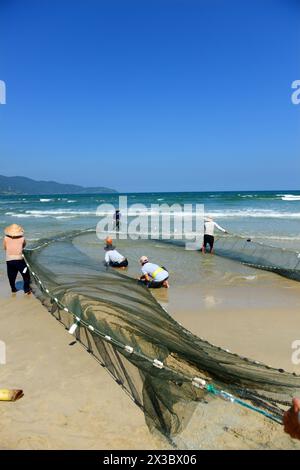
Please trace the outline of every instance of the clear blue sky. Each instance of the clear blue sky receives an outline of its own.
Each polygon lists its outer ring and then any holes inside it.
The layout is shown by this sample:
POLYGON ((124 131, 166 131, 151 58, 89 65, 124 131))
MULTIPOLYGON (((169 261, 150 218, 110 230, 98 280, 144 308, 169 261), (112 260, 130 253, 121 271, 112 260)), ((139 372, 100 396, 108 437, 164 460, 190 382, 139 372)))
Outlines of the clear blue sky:
POLYGON ((50 0, 0 0, 0 79, 7 83, 7 105, 0 105, 0 174, 11 176, 16 175, 86 185, 106 185, 122 191, 237 190, 260 189, 299 189, 300 163, 300 107, 291 104, 291 82, 300 78, 300 0, 50 0))

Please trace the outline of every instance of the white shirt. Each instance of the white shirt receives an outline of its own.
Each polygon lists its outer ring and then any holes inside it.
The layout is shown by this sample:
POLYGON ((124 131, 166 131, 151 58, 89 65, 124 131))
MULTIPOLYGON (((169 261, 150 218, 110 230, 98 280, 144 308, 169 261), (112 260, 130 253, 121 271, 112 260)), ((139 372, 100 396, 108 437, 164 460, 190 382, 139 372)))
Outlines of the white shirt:
POLYGON ((227 231, 215 222, 213 221, 206 221, 204 224, 204 234, 214 236, 214 231, 215 227, 221 231, 224 232, 226 232, 227 231))
POLYGON ((153 281, 159 282, 164 281, 169 275, 169 273, 165 270, 160 270, 157 274, 153 276, 158 269, 162 268, 156 264, 148 262, 142 266, 141 270, 144 275, 146 274, 150 276, 153 281))
POLYGON ((119 253, 116 249, 112 249, 114 250, 108 250, 105 255, 105 261, 108 265, 110 262, 115 263, 122 263, 120 262, 124 261, 125 257, 119 253))

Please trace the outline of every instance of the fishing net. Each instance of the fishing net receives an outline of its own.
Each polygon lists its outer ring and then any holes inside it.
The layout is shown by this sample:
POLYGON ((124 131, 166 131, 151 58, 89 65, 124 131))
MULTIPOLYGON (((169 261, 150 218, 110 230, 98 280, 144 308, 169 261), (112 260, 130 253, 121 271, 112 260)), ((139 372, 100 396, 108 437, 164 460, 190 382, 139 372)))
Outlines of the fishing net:
POLYGON ((215 245, 215 253, 221 256, 229 258, 233 260, 239 261, 246 265, 265 270, 271 271, 288 278, 295 280, 300 281, 300 252, 289 250, 290 249, 269 246, 259 242, 256 242, 248 238, 237 236, 224 236, 217 239, 215 245))
MULTIPOLYGON (((276 369, 229 352, 192 334, 174 320, 154 298, 149 290, 124 274, 105 267, 78 247, 88 242, 87 233, 80 232, 41 241, 25 251, 25 258, 32 275, 35 293, 55 318, 71 331, 90 353, 94 355, 144 412, 148 426, 158 430, 172 440, 187 424, 197 404, 204 401, 208 396, 218 396, 251 407, 280 421, 283 409, 300 390, 300 376, 276 369)), ((224 254, 231 248, 219 241, 217 249, 224 254)), ((254 248, 249 249, 249 258, 254 255, 254 248)), ((89 236, 95 240, 95 233, 89 232, 89 236)), ((265 260, 262 252, 260 259, 265 260)))

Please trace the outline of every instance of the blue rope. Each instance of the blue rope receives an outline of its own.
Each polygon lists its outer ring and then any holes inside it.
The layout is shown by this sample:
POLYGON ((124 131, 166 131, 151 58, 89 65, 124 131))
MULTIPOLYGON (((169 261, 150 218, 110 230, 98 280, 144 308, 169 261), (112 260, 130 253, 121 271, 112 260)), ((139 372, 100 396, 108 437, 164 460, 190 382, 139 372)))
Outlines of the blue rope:
POLYGON ((264 410, 247 403, 240 399, 234 396, 233 395, 222 390, 218 390, 214 385, 210 384, 209 384, 205 386, 205 388, 208 392, 213 394, 230 402, 238 404, 251 410, 261 414, 270 419, 282 425, 283 423, 281 418, 274 415, 264 410))

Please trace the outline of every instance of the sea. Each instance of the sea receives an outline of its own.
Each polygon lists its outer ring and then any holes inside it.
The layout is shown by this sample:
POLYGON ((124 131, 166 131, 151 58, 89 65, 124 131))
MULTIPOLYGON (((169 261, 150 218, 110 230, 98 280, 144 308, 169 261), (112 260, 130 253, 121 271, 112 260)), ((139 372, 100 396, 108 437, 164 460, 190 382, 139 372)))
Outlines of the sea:
POLYGON ((126 196, 129 212, 134 210, 134 204, 143 204, 149 214, 156 209, 157 205, 168 205, 179 204, 182 208, 184 204, 203 204, 205 213, 210 215, 222 226, 232 233, 243 236, 251 237, 269 244, 295 249, 300 248, 300 191, 289 190, 283 191, 247 191, 225 192, 194 192, 107 194, 96 194, 40 195, 0 196, 0 230, 10 223, 19 223, 25 227, 28 241, 36 240, 45 236, 50 236, 67 231, 91 228, 95 228, 104 212, 103 203, 118 209, 120 196, 126 196))

